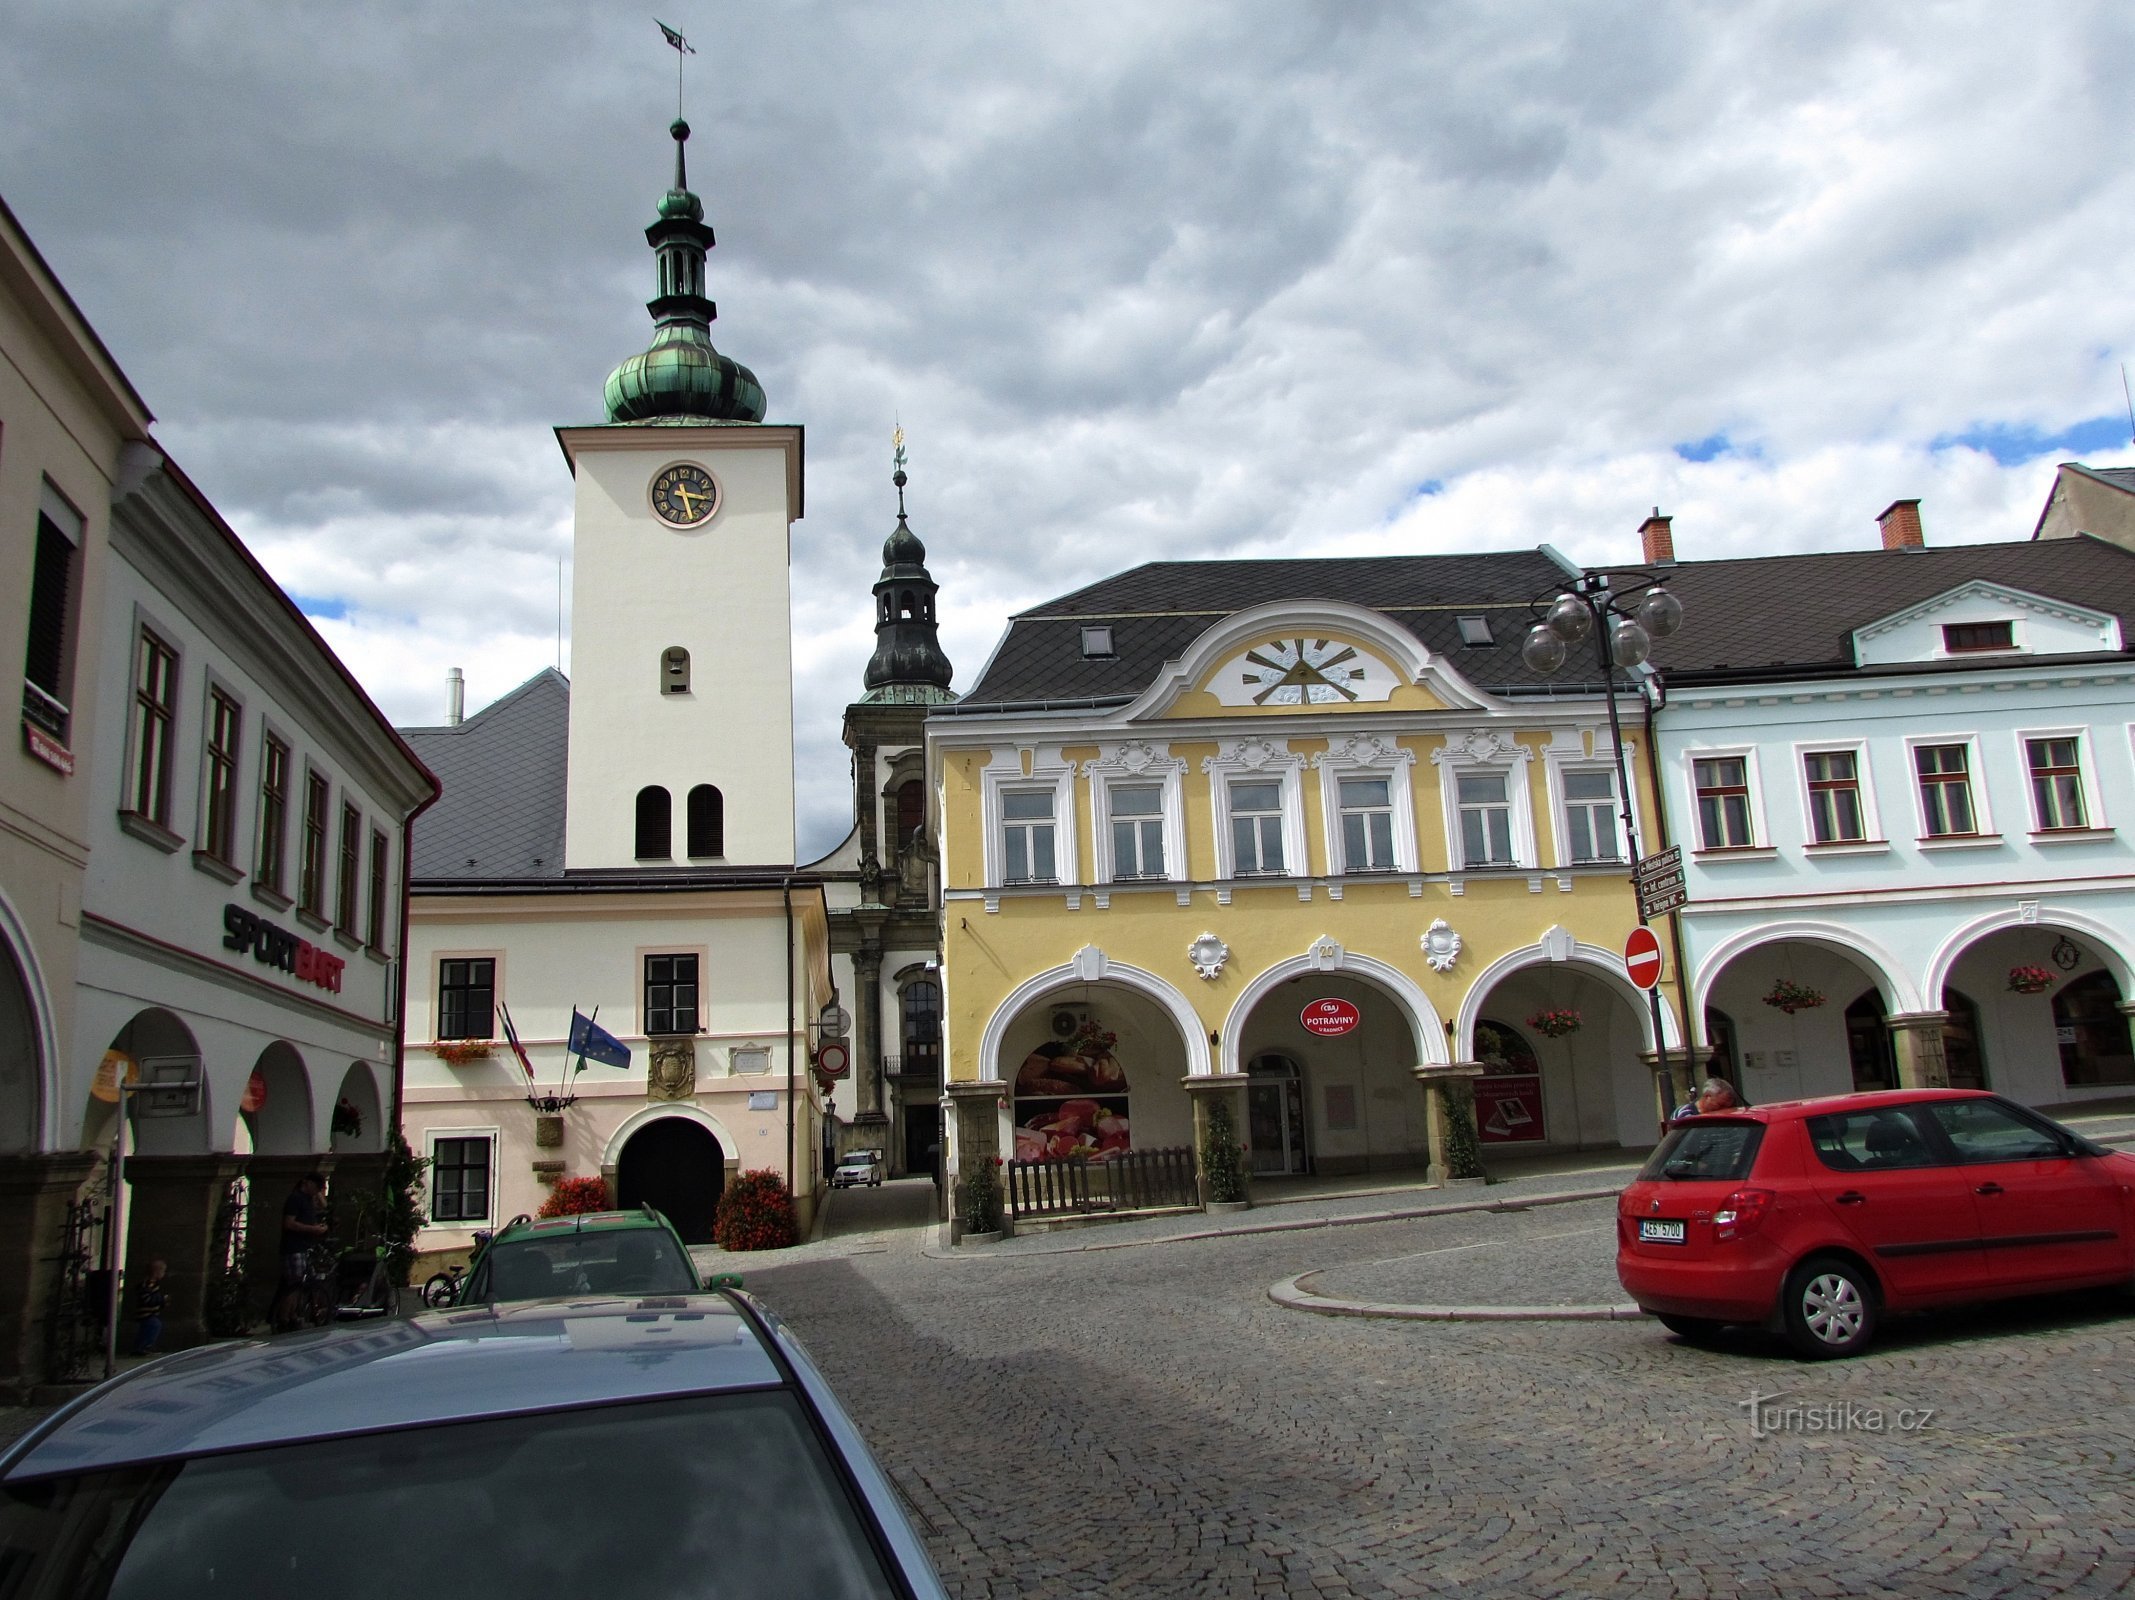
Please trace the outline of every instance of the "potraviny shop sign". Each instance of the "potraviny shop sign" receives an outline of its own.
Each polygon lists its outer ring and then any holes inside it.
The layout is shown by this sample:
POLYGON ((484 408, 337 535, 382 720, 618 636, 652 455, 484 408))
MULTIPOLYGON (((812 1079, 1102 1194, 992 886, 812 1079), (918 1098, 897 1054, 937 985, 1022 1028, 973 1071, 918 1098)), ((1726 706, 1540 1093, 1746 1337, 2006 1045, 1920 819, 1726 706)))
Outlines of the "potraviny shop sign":
POLYGON ((344 960, 270 923, 236 904, 225 904, 223 946, 241 954, 249 952, 258 963, 281 970, 301 982, 313 984, 330 993, 341 992, 344 960))

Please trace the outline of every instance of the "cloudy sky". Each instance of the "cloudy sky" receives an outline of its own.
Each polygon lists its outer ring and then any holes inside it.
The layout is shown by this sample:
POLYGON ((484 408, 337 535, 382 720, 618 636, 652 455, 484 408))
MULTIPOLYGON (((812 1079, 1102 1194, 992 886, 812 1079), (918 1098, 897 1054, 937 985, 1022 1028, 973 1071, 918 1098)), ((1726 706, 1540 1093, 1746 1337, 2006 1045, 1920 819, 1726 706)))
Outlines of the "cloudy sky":
MULTIPOLYGON (((1590 562, 1628 557, 1649 508, 1672 512, 1681 556, 1864 547, 1889 500, 1918 495, 1931 544, 2028 536, 2058 459, 2131 463, 2120 363, 2135 355, 2134 11, 2124 4, 1536 3, 1444 4, 657 0, 701 49, 688 63, 693 182, 718 230, 715 342, 760 375, 774 420, 808 428, 808 508, 793 545, 803 860, 837 842, 851 819, 838 721, 872 645, 868 591, 893 514, 888 435, 900 416, 910 438, 912 515, 943 588, 946 646, 968 684, 1013 610, 1150 557, 1422 552, 1551 544, 1590 562)), ((676 65, 642 3, 10 0, 0 26, 0 189, 159 416, 158 433, 400 722, 440 721, 446 668, 463 665, 477 707, 553 660, 557 559, 568 556, 570 483, 550 427, 597 418, 608 369, 646 343, 652 264, 640 234, 667 179, 676 65)))

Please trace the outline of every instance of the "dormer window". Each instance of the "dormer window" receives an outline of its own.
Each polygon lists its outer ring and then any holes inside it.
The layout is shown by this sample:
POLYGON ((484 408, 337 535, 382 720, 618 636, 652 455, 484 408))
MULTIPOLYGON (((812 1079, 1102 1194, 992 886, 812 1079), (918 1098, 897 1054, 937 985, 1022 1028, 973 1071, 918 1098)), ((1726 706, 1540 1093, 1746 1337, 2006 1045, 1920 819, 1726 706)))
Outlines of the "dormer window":
POLYGON ((1114 658, 1113 628, 1106 626, 1084 626, 1081 630, 1081 654, 1086 659, 1099 659, 1114 658))
POLYGON ((1457 625, 1461 641, 1465 646, 1477 648, 1494 646, 1494 639, 1488 617, 1476 615, 1465 615, 1457 617, 1457 625))
POLYGON ((1948 654, 1957 654, 2013 650, 2015 646, 2012 620, 1945 624, 1942 628, 1944 648, 1948 654))

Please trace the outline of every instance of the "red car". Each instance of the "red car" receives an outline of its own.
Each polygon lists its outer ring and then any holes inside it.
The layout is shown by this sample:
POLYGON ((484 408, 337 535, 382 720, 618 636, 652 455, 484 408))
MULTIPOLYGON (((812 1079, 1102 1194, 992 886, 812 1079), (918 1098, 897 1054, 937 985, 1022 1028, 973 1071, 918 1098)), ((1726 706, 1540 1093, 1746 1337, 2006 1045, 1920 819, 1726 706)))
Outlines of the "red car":
POLYGON ((1902 1090, 1844 1095, 1699 1116, 1673 1127, 1618 1203, 1618 1275, 1635 1302, 1685 1339, 1704 1340, 1728 1323, 1758 1324, 1784 1333, 1797 1351, 1809 1357, 1849 1356, 1868 1345, 1883 1314, 1967 1301, 2132 1282, 2135 1273, 2135 1155, 2106 1149, 2015 1103, 1981 1091, 1902 1090))

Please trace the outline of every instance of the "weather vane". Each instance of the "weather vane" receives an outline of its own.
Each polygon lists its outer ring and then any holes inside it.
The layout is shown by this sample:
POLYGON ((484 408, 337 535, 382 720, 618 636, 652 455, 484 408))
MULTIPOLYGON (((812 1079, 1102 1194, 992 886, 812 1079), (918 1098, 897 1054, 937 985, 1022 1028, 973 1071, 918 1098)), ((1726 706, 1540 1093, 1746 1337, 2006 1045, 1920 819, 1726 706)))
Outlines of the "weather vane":
POLYGON ((893 482, 898 490, 900 519, 905 516, 904 491, 907 480, 905 470, 906 463, 905 436, 900 422, 895 425, 893 433, 893 482))
POLYGON ((656 24, 660 29, 667 44, 677 51, 677 67, 678 119, 682 117, 683 109, 682 59, 684 55, 697 53, 682 34, 655 18, 656 24))

